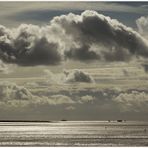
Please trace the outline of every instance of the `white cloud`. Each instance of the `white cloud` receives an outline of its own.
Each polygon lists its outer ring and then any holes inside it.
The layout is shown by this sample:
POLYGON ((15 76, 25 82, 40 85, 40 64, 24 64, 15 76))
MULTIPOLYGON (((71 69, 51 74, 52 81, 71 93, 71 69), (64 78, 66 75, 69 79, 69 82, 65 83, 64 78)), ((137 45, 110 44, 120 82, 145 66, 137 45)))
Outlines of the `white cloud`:
POLYGON ((59 73, 54 73, 49 70, 50 69, 46 69, 44 70, 46 81, 45 83, 48 84, 53 83, 60 84, 64 82, 65 76, 63 72, 59 73))
POLYGON ((0 60, 0 73, 2 73, 7 74, 11 72, 11 70, 10 70, 8 65, 4 63, 0 60))
POLYGON ((133 91, 129 93, 124 92, 126 93, 121 93, 116 97, 112 100, 114 101, 118 104, 122 111, 133 111, 137 112, 142 111, 147 111, 148 103, 148 94, 144 92, 134 91, 133 91))
POLYGON ((75 110, 75 107, 73 106, 70 106, 66 107, 66 110, 75 110))
POLYGON ((1 82, 0 85, 0 94, 1 98, 0 99, 1 101, 16 100, 27 100, 32 99, 32 94, 24 87, 19 86, 14 83, 5 82, 1 82))
POLYGON ((22 86, 20 86, 14 83, 8 82, 1 82, 0 85, 0 105, 2 106, 4 105, 8 107, 26 106, 33 104, 36 105, 44 105, 42 104, 51 105, 56 105, 71 104, 76 103, 70 97, 63 95, 57 95, 59 94, 53 95, 49 95, 45 93, 44 95, 40 95, 35 93, 34 94, 28 89, 22 86))
POLYGON ((63 95, 52 95, 51 97, 51 101, 55 102, 53 103, 56 104, 71 104, 75 103, 70 97, 63 95))
POLYGON ((85 95, 87 96, 82 96, 80 101, 83 103, 88 102, 93 102, 95 98, 89 95, 85 95))
POLYGON ((148 16, 144 16, 140 17, 140 18, 136 20, 136 22, 138 29, 139 33, 143 35, 144 37, 148 39, 148 16))

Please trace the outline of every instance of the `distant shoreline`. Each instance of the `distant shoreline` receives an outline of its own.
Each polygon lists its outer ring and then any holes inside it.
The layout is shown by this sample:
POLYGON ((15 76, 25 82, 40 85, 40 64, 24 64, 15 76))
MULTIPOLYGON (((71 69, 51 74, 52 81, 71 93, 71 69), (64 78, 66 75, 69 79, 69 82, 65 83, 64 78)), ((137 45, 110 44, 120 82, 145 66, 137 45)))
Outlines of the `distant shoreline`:
POLYGON ((66 121, 75 122, 92 122, 90 121, 95 122, 100 122, 113 123, 117 122, 118 123, 133 122, 148 122, 147 120, 89 120, 91 121, 83 120, 67 120, 63 119, 65 120, 61 119, 63 120, 0 120, 0 124, 2 122, 42 122, 46 123, 59 122, 68 122, 66 121))
POLYGON ((36 120, 0 120, 0 122, 51 122, 53 121, 48 121, 36 120))

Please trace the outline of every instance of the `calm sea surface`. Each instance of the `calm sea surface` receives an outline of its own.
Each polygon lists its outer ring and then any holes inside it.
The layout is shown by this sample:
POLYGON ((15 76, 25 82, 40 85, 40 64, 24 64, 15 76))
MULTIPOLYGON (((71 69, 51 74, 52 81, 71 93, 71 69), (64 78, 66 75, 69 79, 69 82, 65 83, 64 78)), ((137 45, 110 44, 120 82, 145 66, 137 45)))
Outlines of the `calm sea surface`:
POLYGON ((47 123, 43 123, 37 122, 38 123, 28 122, 0 122, 0 145, 7 146, 148 146, 148 122, 120 122, 122 123, 117 122, 83 121, 62 121, 60 122, 47 123))

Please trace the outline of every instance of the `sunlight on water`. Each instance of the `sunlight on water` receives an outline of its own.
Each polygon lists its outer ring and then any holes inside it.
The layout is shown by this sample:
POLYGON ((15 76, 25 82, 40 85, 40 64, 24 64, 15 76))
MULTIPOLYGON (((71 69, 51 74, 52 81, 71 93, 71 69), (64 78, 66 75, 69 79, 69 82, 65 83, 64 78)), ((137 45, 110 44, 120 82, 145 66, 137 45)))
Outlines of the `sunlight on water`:
POLYGON ((88 121, 66 121, 64 122, 42 123, 24 122, 26 123, 20 122, 1 122, 0 125, 0 145, 11 146, 23 145, 30 146, 148 146, 148 123, 146 122, 124 122, 120 123, 116 122, 110 122, 88 121))

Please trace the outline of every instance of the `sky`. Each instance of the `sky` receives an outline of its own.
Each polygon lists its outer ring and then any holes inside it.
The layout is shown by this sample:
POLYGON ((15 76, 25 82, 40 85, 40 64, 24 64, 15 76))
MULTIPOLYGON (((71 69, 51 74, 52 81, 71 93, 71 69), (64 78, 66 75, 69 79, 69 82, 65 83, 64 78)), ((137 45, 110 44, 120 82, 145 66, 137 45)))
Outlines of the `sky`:
POLYGON ((71 120, 115 120, 119 119, 130 120, 147 120, 148 106, 148 66, 147 62, 148 52, 148 2, 0 2, 0 120, 60 120, 64 119, 71 120))

